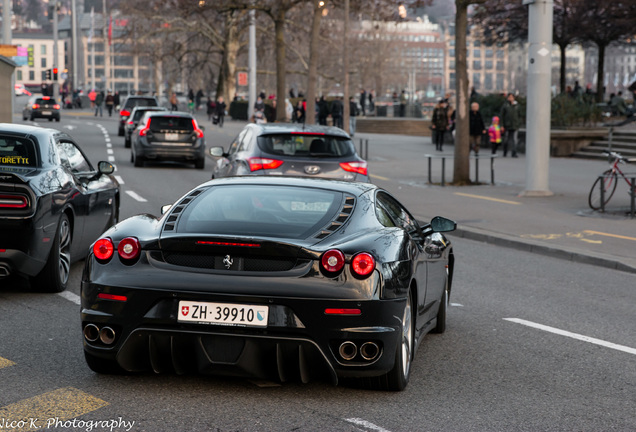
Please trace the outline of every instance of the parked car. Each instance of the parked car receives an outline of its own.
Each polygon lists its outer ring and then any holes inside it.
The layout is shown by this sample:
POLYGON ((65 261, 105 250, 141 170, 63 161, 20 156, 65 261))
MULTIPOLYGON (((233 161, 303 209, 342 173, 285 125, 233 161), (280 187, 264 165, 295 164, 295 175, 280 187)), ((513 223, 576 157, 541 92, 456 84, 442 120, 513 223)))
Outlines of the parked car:
POLYGON ((131 160, 135 167, 142 167, 147 160, 155 160, 189 162, 193 163, 197 169, 204 169, 206 155, 203 128, 198 125, 196 119, 190 113, 167 111, 146 112, 131 135, 131 160))
POLYGON ((148 371, 178 373, 193 371, 284 381, 327 377, 334 385, 346 378, 361 379, 360 385, 382 390, 403 390, 408 383, 414 354, 428 332, 444 333, 455 262, 451 242, 442 233, 456 229, 453 221, 437 216, 423 226, 389 193, 373 184, 301 177, 244 177, 211 180, 191 190, 156 218, 146 214, 126 219, 103 234, 93 245, 84 270, 81 286, 81 320, 85 357, 89 367, 99 373, 148 371))
POLYGON ((127 97, 123 104, 121 105, 119 113, 120 115, 120 119, 118 132, 118 136, 124 136, 125 132, 125 124, 133 108, 137 106, 148 106, 155 107, 159 105, 157 100, 155 97, 141 96, 137 96, 133 95, 127 97))
POLYGON ((15 93, 16 96, 20 96, 24 95, 28 96, 32 96, 32 93, 28 90, 26 89, 25 85, 20 83, 16 83, 14 87, 15 93))
POLYGON ((37 118, 46 118, 50 121, 60 121, 60 106, 53 97, 47 96, 33 96, 28 101, 24 107, 22 113, 23 121, 28 119, 32 121, 37 118))
POLYGON ((137 126, 142 117, 146 112, 151 111, 168 111, 165 107, 159 107, 136 106, 132 110, 125 123, 125 127, 124 140, 126 149, 131 147, 131 136, 134 130, 137 126))
POLYGON ((350 181, 369 182, 367 162, 358 156, 354 145, 349 135, 339 128, 323 126, 305 126, 298 124, 248 124, 231 143, 227 152, 221 146, 210 147, 210 154, 217 159, 213 169, 212 178, 247 175, 265 176, 270 175, 305 176, 332 178, 350 181))
POLYGON ((86 256, 89 246, 109 227, 118 222, 119 208, 119 185, 111 175, 115 168, 108 162, 99 162, 96 170, 72 137, 60 131, 32 126, 0 123, 0 279, 14 275, 27 276, 36 290, 48 292, 59 292, 65 289, 69 276, 71 263, 86 256))

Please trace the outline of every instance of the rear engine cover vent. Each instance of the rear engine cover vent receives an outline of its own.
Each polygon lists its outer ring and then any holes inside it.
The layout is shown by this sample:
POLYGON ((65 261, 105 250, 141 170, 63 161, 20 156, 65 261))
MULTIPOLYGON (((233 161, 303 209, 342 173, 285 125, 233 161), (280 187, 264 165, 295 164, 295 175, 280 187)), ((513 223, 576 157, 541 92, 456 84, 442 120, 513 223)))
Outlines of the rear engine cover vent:
POLYGON ((331 221, 317 233, 314 237, 318 239, 323 239, 339 229, 349 218, 353 210, 355 203, 355 198, 352 196, 345 196, 342 206, 339 212, 337 213, 335 218, 331 221))
POLYGON ((163 230, 166 231, 174 231, 178 222, 180 216, 183 211, 192 200, 204 191, 200 189, 198 189, 193 191, 185 197, 172 208, 169 215, 166 219, 163 230))

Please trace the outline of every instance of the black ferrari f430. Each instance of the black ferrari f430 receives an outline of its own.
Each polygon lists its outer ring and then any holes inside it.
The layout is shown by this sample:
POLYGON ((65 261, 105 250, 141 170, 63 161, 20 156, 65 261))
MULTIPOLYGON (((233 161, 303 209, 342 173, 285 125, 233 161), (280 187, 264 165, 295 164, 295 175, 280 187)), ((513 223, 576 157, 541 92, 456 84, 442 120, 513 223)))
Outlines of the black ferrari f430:
POLYGON ((401 390, 407 386, 415 351, 427 332, 444 332, 455 259, 451 244, 442 232, 455 230, 455 222, 439 216, 422 226, 390 193, 370 183, 355 183, 333 180, 284 177, 235 177, 209 181, 190 191, 171 206, 167 206, 161 218, 141 214, 125 220, 108 230, 94 243, 85 264, 81 286, 81 321, 86 361, 91 369, 100 373, 146 371, 181 373, 190 371, 252 377, 281 381, 326 378, 335 383, 350 379, 372 389, 401 390))

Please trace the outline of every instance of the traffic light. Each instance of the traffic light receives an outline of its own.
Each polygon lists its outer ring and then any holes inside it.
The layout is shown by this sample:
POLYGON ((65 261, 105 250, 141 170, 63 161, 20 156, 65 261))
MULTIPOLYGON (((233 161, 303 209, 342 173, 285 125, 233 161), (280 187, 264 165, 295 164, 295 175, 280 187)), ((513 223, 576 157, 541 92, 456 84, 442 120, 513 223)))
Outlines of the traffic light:
POLYGON ((46 80, 51 80, 51 76, 52 72, 51 69, 47 69, 46 72, 46 80))
POLYGON ((58 80, 58 68, 53 68, 53 80, 56 81, 58 80))

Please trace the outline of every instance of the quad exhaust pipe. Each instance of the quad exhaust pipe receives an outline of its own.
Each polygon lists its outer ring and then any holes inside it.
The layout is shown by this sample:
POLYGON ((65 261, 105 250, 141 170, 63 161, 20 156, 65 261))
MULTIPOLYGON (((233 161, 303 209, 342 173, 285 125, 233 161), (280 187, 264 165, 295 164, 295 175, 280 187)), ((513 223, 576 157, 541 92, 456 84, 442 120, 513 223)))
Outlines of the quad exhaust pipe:
POLYGON ((353 341, 345 341, 339 345, 339 354, 342 359, 346 361, 352 361, 359 353, 363 360, 368 361, 376 360, 380 354, 380 349, 377 343, 369 341, 361 344, 360 349, 353 341))
POLYGON ((88 342, 95 342, 99 340, 105 345, 110 345, 114 343, 116 336, 115 331, 110 327, 103 327, 101 330, 96 324, 87 324, 83 330, 83 334, 85 338, 88 342))
POLYGON ((5 263, 0 263, 0 277, 7 277, 11 275, 11 269, 9 265, 5 263))

